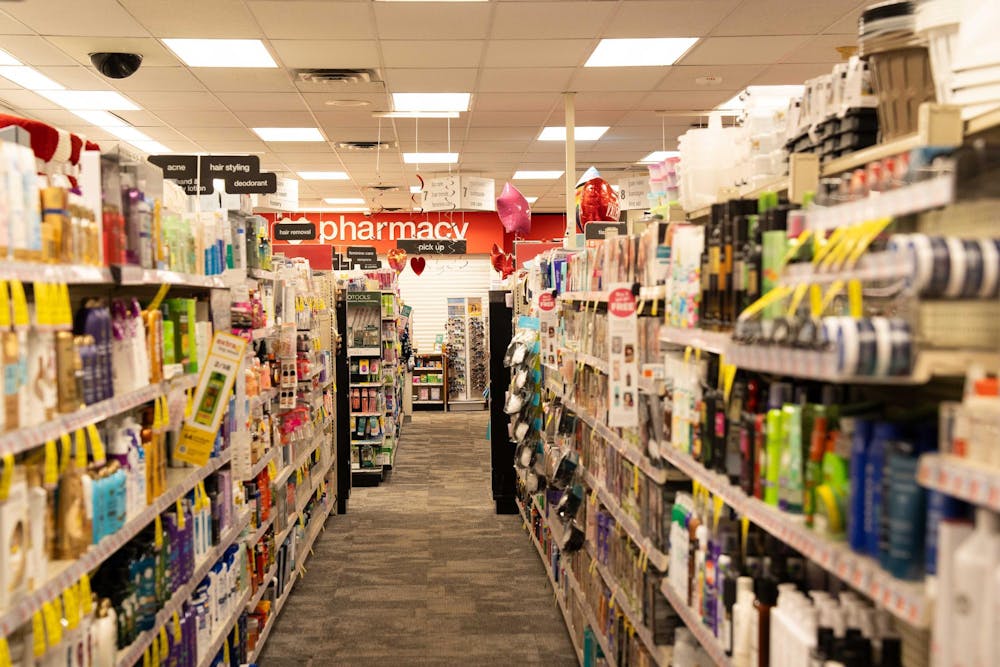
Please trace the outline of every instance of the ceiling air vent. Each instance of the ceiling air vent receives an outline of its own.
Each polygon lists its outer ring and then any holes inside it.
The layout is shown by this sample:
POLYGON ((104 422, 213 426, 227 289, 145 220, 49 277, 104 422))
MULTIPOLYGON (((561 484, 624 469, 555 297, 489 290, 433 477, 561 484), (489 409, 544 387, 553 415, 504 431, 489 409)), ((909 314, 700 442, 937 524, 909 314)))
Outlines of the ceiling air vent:
POLYGON ((302 69, 296 70, 297 81, 303 82, 329 84, 346 83, 370 83, 379 81, 377 70, 369 69, 347 69, 343 68, 331 69, 320 68, 316 69, 302 69))
POLYGON ((395 142, 363 141, 346 141, 335 143, 336 148, 349 151, 367 151, 388 150, 396 147, 395 142))

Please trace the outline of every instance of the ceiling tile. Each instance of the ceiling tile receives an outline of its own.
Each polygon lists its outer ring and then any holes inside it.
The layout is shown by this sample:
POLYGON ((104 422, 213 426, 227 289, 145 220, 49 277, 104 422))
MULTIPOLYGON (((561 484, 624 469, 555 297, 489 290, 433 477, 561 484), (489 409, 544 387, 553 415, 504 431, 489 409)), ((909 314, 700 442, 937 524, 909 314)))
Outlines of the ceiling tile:
MULTIPOLYGON (((179 128, 204 127, 230 127, 240 125, 238 120, 230 111, 200 111, 169 110, 156 112, 156 116, 169 125, 179 128)), ((144 112, 122 112, 118 114, 131 121, 131 115, 144 112)))
POLYGON ((468 140, 509 140, 513 141, 520 140, 528 141, 536 139, 541 130, 541 127, 477 127, 469 129, 468 140))
POLYGON ((492 153, 499 156, 503 156, 509 154, 515 154, 520 155, 532 145, 536 142, 533 135, 532 137, 519 140, 510 139, 504 140, 473 139, 465 142, 462 148, 463 152, 467 150, 476 153, 492 153))
POLYGON ((298 93, 284 93, 276 92, 268 93, 246 92, 220 92, 217 96, 227 108, 235 112, 254 111, 303 111, 305 107, 298 93))
POLYGON ((287 68, 375 68, 380 64, 375 40, 353 40, 309 39, 283 40, 276 39, 270 42, 281 61, 287 68))
POLYGON ((214 139, 223 140, 253 142, 257 136, 250 131, 242 127, 227 127, 223 128, 215 127, 204 127, 202 128, 188 128, 183 131, 184 135, 195 141, 210 140, 214 139))
POLYGON ((695 8, 689 0, 671 0, 658 2, 638 1, 624 1, 609 23, 602 36, 612 38, 676 37, 703 37, 741 2, 738 0, 701 0, 695 8))
POLYGON ((533 126, 537 127, 542 125, 551 114, 546 110, 524 111, 508 111, 504 112, 490 111, 476 111, 469 115, 469 127, 533 126))
POLYGON ((288 72, 280 69, 234 68, 199 68, 194 70, 195 75, 202 81, 209 90, 216 92, 252 91, 261 93, 261 97, 266 97, 269 92, 295 91, 288 72))
MULTIPOLYGON (((55 36, 46 38, 51 43, 85 66, 91 66, 89 54, 96 52, 123 52, 138 53, 143 55, 143 67, 180 66, 180 61, 161 44, 158 40, 150 38, 124 38, 89 36, 55 36)), ((63 63, 37 63, 41 64, 65 64, 63 63)), ((8 42, 6 37, 3 42, 8 42)))
MULTIPOLYGON (((379 124, 378 119, 372 117, 370 111, 315 111, 314 115, 324 129, 335 134, 339 133, 339 128, 373 128, 377 129, 379 124)), ((382 125, 384 132, 391 132, 391 125, 383 118, 382 125)))
POLYGON ((214 96, 207 92, 168 92, 134 91, 129 94, 135 101, 143 107, 153 111, 162 110, 219 111, 225 110, 223 106, 214 96))
POLYGON ((338 93, 338 87, 331 87, 328 92, 308 93, 302 93, 308 107, 319 112, 327 112, 344 115, 360 114, 370 119, 373 111, 387 111, 389 108, 387 95, 383 91, 375 94, 338 93), (368 105, 352 107, 327 103, 339 100, 350 101, 366 101, 368 105))
MULTIPOLYGON (((575 114, 575 119, 576 125, 581 126, 606 125, 611 126, 617 123, 620 118, 627 112, 623 109, 609 110, 582 110, 577 106, 575 114)), ((564 125, 564 111, 560 108, 555 110, 547 123, 549 125, 564 125)))
MULTIPOLYGON (((77 64, 74 60, 60 49, 58 44, 54 44, 55 39, 47 40, 43 37, 22 35, 4 36, 0 47, 12 55, 24 64, 34 66, 68 66, 77 64)), ((83 63, 90 66, 89 55, 83 63)))
POLYGON ((341 171, 343 167, 338 157, 329 147, 325 147, 324 151, 320 152, 296 152, 277 154, 279 158, 291 168, 305 171, 310 170, 318 170, 317 166, 326 166, 330 170, 341 171))
POLYGON ((478 70, 470 68, 462 69, 387 69, 385 76, 388 87, 391 92, 468 92, 474 89, 478 70))
POLYGON ((456 40, 445 41, 427 40, 423 41, 405 40, 383 40, 381 44, 383 63, 388 68, 457 68, 478 67, 483 47, 482 42, 477 40, 456 40))
POLYGON ((827 64, 829 68, 843 59, 836 47, 854 47, 857 43, 856 35, 850 35, 821 35, 811 38, 806 44, 787 55, 782 62, 793 64, 811 64, 822 63, 827 64))
POLYGON ((872 3, 867 0, 863 0, 859 2, 855 0, 854 4, 854 8, 848 11, 837 21, 824 29, 824 32, 846 34, 850 33, 857 34, 858 26, 858 21, 865 7, 872 3))
POLYGON ((616 5, 609 2, 509 2, 497 4, 491 36, 496 39, 551 38, 592 38, 599 33, 616 5))
MULTIPOLYGON (((395 119, 395 132, 391 127, 383 126, 383 142, 387 134, 396 136, 398 140, 411 142, 415 139, 431 141, 447 141, 449 134, 448 120, 432 119, 425 119, 418 122, 412 119, 395 119)), ((466 136, 466 127, 457 125, 453 120, 450 130, 451 140, 457 145, 466 136)), ((376 140, 377 136, 373 131, 372 140, 376 140)))
POLYGON ((817 64, 778 64, 770 67, 752 81, 752 85, 781 85, 800 84, 809 79, 828 73, 832 70, 832 65, 823 63, 817 64))
POLYGON ((251 0, 247 3, 261 25, 267 37, 277 39, 363 39, 373 37, 374 33, 370 18, 370 8, 367 3, 332 2, 326 0, 301 1, 291 4, 285 0, 251 0))
POLYGON ((250 109, 246 111, 234 111, 238 118, 249 127, 314 127, 316 122, 308 111, 267 111, 250 109))
POLYGON ((739 90, 712 89, 711 91, 699 92, 654 92, 646 96, 640 106, 641 108, 657 110, 661 109, 672 110, 699 110, 710 109, 734 96, 739 90))
POLYGON ((204 91, 205 87, 186 67, 149 67, 143 66, 134 74, 126 79, 118 80, 114 85, 119 89, 125 92, 134 91, 204 91))
MULTIPOLYGON (((473 97, 472 107, 476 111, 515 111, 550 110, 561 98, 559 94, 554 92, 536 93, 489 93, 477 92, 473 97)), ((508 70, 494 70, 498 72, 503 72, 508 70)))
POLYGON ((330 145, 326 142, 274 142, 268 144, 268 150, 281 160, 288 154, 303 153, 330 153, 332 150, 330 145))
POLYGON ((7 14, 0 12, 0 35, 31 34, 32 30, 27 26, 7 14))
POLYGON ((822 31, 846 16, 857 17, 856 7, 868 3, 855 0, 795 0, 794 11, 790 11, 789 0, 745 0, 738 8, 727 16, 713 31, 713 35, 773 35, 812 34, 822 31))
POLYGON ((484 63, 484 67, 575 67, 583 64, 594 47, 594 39, 547 39, 525 40, 503 40, 493 39, 488 42, 484 63))
POLYGON ((8 105, 16 109, 32 110, 41 109, 56 109, 61 108, 53 102, 33 92, 26 90, 20 89, 18 90, 6 90, 0 91, 0 102, 8 105))
POLYGON ((163 38, 255 38, 261 36, 260 28, 242 0, 213 0, 209 3, 202 0, 171 0, 167 2, 160 0, 120 0, 121 4, 143 25, 154 35, 163 38))
POLYGON ((728 65, 683 65, 670 67, 667 76, 656 89, 662 91, 705 91, 717 87, 723 87, 727 89, 741 89, 746 87, 752 79, 760 74, 766 69, 766 65, 728 65), (721 78, 721 82, 716 86, 706 86, 698 83, 697 79, 710 76, 721 78))
POLYGON ((51 1, 41 2, 29 2, 5 3, 4 12, 44 35, 147 36, 147 31, 115 0, 89 0, 85 2, 60 2, 56 8, 51 1))
POLYGON ((571 76, 574 70, 569 68, 498 68, 496 69, 483 69, 479 86, 479 91, 486 92, 507 92, 514 93, 538 91, 566 91, 571 76))
POLYGON ((667 74, 667 68, 659 67, 636 67, 632 68, 580 68, 572 78, 571 89, 580 91, 602 92, 613 95, 615 91, 649 91, 655 89, 657 85, 667 74))
POLYGON ((411 39, 416 36, 425 39, 477 39, 486 37, 492 7, 486 3, 405 3, 379 2, 374 4, 374 8, 379 37, 384 40, 399 39, 411 39))
MULTIPOLYGON (((81 127, 86 124, 80 117, 64 109, 59 109, 39 110, 35 110, 31 115, 37 119, 59 128, 70 130, 74 127, 81 127)), ((6 97, 5 93, 0 92, 0 98, 6 97)))
MULTIPOLYGON (((632 108, 640 102, 647 92, 615 92, 612 96, 602 92, 581 92, 576 95, 575 102, 577 113, 589 110, 599 111, 604 110, 627 110, 632 108)), ((561 118, 562 114, 562 104, 560 104, 554 113, 561 118)))
POLYGON ((721 37, 710 37, 697 44, 680 62, 685 65, 761 64, 769 64, 777 62, 809 40, 807 35, 786 35, 784 36, 721 37))
POLYGON ((80 90, 108 90, 112 89, 107 80, 94 71, 78 65, 63 67, 38 67, 37 69, 45 75, 69 89, 80 90))

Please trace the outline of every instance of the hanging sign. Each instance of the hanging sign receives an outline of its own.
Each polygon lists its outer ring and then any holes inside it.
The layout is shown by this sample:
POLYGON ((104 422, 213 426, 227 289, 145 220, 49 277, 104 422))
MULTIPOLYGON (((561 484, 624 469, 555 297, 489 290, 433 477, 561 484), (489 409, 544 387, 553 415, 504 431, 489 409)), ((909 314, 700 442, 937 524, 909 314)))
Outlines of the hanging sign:
POLYGON ((459 178, 456 174, 427 179, 423 193, 423 211, 443 211, 456 210, 460 208, 461 198, 459 178))
POLYGON ((214 179, 223 179, 227 194, 271 194, 277 192, 277 175, 269 172, 261 174, 259 155, 205 155, 201 156, 179 155, 154 155, 148 157, 148 161, 162 168, 164 178, 177 182, 188 195, 208 195, 214 193, 214 179))
POLYGON ((299 181, 295 179, 283 178, 277 178, 277 186, 274 192, 265 196, 260 203, 260 207, 286 211, 293 211, 297 209, 299 205, 299 181))
POLYGON ((292 241, 315 240, 317 237, 317 230, 314 223, 301 221, 294 222, 288 221, 282 221, 274 224, 274 239, 282 241, 292 241))
POLYGON ((376 250, 374 246, 349 246, 346 251, 347 257, 351 263, 351 267, 357 269, 369 270, 381 268, 381 264, 377 256, 376 250))
POLYGON ((589 222, 585 224, 584 231, 586 240, 602 240, 606 238, 609 230, 613 230, 618 235, 626 235, 626 223, 618 222, 589 222))
POLYGON ((633 174, 619 180, 619 201, 621 210, 645 210, 649 208, 649 200, 648 195, 650 191, 648 174, 633 174))
POLYGON ((460 206, 463 210, 496 211, 495 179, 470 176, 462 176, 460 179, 461 193, 460 206))
POLYGON ((467 243, 465 239, 455 240, 450 240, 446 239, 436 240, 404 239, 397 241, 397 248, 404 250, 409 254, 414 255, 451 255, 466 254, 467 250, 467 243))
POLYGON ((608 389, 608 425, 613 428, 638 426, 638 357, 636 301, 629 285, 624 283, 612 284, 608 296, 608 342, 609 376, 608 389))

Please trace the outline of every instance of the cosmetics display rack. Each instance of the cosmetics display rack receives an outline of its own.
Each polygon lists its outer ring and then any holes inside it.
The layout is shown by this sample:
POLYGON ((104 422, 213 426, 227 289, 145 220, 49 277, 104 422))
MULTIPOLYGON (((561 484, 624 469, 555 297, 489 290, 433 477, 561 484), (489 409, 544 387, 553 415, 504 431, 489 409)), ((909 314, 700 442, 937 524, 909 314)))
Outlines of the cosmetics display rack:
POLYGON ((357 485, 378 485, 394 467, 402 425, 403 386, 400 378, 405 376, 400 372, 401 346, 399 338, 399 301, 397 276, 392 270, 378 270, 365 273, 355 272, 343 281, 346 297, 346 360, 348 387, 347 405, 351 415, 346 435, 349 439, 353 483, 357 485))
POLYGON ((413 405, 446 410, 448 393, 447 363, 442 353, 415 353, 415 363, 412 373, 413 405))
POLYGON ((447 404, 449 410, 476 410, 485 407, 483 395, 489 381, 487 329, 488 325, 484 313, 482 297, 453 297, 447 299, 448 318, 446 324, 446 338, 445 353, 447 360, 448 393, 447 404))

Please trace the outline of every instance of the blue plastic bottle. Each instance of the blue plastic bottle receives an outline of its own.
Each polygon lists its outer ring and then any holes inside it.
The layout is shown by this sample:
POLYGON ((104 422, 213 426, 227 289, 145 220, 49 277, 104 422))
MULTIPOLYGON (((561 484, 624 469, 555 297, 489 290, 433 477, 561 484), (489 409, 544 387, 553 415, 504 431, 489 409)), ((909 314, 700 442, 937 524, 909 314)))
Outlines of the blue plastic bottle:
POLYGON ((864 529, 865 545, 864 552, 878 559, 880 534, 883 519, 884 477, 888 443, 898 438, 898 430, 894 424, 887 422, 876 422, 873 427, 865 464, 864 512, 864 529))
POLYGON ((850 508, 847 523, 849 545, 854 551, 863 552, 865 548, 864 515, 865 499, 865 473, 868 445, 871 435, 872 426, 870 420, 860 419, 851 420, 842 419, 842 427, 847 431, 849 421, 853 421, 853 429, 850 464, 850 508))

